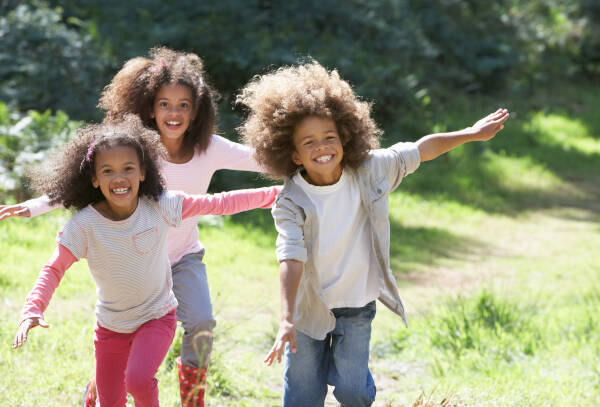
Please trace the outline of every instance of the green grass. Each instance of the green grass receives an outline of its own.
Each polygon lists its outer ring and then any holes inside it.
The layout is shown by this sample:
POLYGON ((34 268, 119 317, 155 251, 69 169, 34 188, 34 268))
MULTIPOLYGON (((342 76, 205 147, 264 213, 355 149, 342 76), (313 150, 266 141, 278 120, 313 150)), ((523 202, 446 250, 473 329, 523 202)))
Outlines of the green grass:
MULTIPOLYGON (((415 174, 408 177, 391 197, 391 261, 409 316, 409 329, 404 329, 399 318, 379 304, 373 330, 371 367, 378 389, 376 406, 410 406, 422 393, 438 400, 449 394, 459 406, 597 406, 600 399, 600 221, 600 115, 594 114, 600 98, 589 89, 563 88, 564 95, 577 95, 579 102, 560 104, 550 91, 515 103, 515 113, 499 136, 490 142, 464 146, 437 160, 423 164, 415 174)), ((95 289, 84 262, 69 269, 46 314, 50 330, 34 329, 25 348, 14 351, 10 347, 20 307, 40 268, 53 250, 56 232, 68 217, 68 212, 57 212, 34 220, 10 219, 0 223, 0 372, 0 406, 63 406, 80 404, 82 388, 93 370, 92 342, 95 289)), ((279 319, 279 285, 274 250, 275 233, 269 211, 255 211, 231 217, 205 219, 199 226, 201 238, 206 247, 206 261, 214 309, 218 320, 208 384, 208 406, 279 406, 283 367, 266 368, 261 361, 272 345, 279 319)), ((179 333, 158 374, 162 406, 178 406, 178 394, 174 362, 181 341, 179 333)), ((458 101, 451 111, 440 113, 439 122, 449 129, 466 126, 486 111, 474 112, 472 107, 492 104, 487 100, 458 101)))

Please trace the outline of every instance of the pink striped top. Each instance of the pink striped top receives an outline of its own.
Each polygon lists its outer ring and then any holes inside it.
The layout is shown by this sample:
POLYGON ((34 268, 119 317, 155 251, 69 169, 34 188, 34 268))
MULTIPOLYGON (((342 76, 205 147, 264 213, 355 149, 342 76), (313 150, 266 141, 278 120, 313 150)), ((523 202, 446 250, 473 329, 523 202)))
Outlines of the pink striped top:
MULTIPOLYGON (((190 161, 182 164, 176 164, 162 160, 161 165, 161 172, 166 182, 167 189, 182 191, 189 194, 203 194, 207 192, 212 176, 217 170, 224 169, 250 171, 257 172, 262 170, 252 158, 252 150, 246 146, 231 141, 221 136, 213 135, 208 149, 201 153, 197 152, 190 161)), ((169 258, 172 264, 177 263, 184 255, 200 251, 203 247, 199 239, 197 225, 200 216, 196 216, 183 220, 177 228, 170 228, 167 240, 169 258)), ((42 196, 28 201, 23 204, 28 207, 32 217, 45 213, 53 209, 61 207, 61 205, 51 206, 47 197, 42 196)))
POLYGON ((220 215, 237 213, 255 208, 266 208, 271 207, 281 186, 233 191, 210 195, 198 195, 192 196, 179 192, 167 191, 156 201, 146 198, 141 198, 133 214, 125 220, 113 221, 106 218, 90 205, 75 214, 64 227, 57 240, 58 246, 48 263, 43 267, 32 290, 28 295, 21 313, 20 323, 27 318, 41 317, 66 270, 77 260, 85 257, 97 287, 96 319, 100 325, 115 332, 130 333, 149 320, 159 318, 176 307, 177 303, 172 291, 171 272, 166 243, 168 227, 176 227, 186 218, 197 218, 202 215, 220 215))

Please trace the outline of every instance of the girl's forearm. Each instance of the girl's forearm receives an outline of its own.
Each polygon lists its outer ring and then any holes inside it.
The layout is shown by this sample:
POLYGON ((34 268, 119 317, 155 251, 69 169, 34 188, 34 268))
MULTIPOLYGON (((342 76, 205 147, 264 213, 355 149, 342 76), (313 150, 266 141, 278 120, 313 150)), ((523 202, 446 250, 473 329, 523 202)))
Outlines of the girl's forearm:
POLYGON ((36 317, 41 318, 43 313, 48 305, 53 294, 63 277, 66 270, 77 260, 73 254, 65 247, 59 244, 50 259, 42 268, 33 288, 29 293, 26 298, 25 304, 22 309, 19 323, 28 318, 36 317))
POLYGON ((416 142, 421 158, 421 162, 432 160, 445 153, 464 143, 478 140, 476 136, 478 133, 471 128, 465 128, 465 129, 457 131, 445 133, 438 133, 425 136, 420 139, 416 142))
POLYGON ((56 203, 54 204, 50 204, 50 199, 47 195, 42 195, 42 196, 35 198, 29 200, 22 203, 23 206, 28 208, 29 210, 30 217, 35 217, 46 213, 59 208, 64 208, 61 204, 56 203))
POLYGON ((303 271, 303 263, 295 260, 285 260, 280 263, 280 279, 281 301, 281 320, 293 323, 293 317, 296 298, 298 288, 303 271))
POLYGON ((273 204, 282 187, 279 186, 230 191, 213 194, 185 196, 182 205, 182 217, 186 218, 197 215, 222 215, 233 214, 257 208, 270 208, 273 204))

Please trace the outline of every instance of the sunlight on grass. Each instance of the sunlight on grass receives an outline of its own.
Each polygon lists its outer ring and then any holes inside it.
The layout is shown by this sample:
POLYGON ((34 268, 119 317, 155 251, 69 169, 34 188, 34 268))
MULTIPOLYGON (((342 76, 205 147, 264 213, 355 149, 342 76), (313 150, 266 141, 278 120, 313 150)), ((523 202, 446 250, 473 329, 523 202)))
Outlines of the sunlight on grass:
POLYGON ((562 180, 555 174, 550 171, 543 165, 535 161, 529 157, 520 157, 508 156, 502 153, 496 155, 490 152, 485 154, 483 158, 486 160, 485 169, 490 173, 499 174, 498 181, 499 186, 508 190, 519 191, 517 190, 538 191, 548 191, 561 186, 562 180))
POLYGON ((545 143, 557 145, 566 150, 574 149, 585 154, 600 154, 600 140, 591 136, 587 128, 580 120, 563 115, 538 113, 533 115, 529 123, 524 127, 526 131, 541 134, 545 143))

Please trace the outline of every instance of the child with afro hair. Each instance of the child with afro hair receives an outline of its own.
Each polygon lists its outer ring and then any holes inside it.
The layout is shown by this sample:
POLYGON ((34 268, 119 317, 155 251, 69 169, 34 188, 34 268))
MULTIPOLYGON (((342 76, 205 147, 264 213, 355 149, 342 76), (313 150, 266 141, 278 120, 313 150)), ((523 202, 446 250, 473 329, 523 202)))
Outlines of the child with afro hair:
POLYGON ((378 137, 381 133, 370 114, 370 104, 361 100, 335 70, 329 71, 313 60, 297 66, 284 67, 253 79, 238 96, 238 102, 249 108, 249 116, 240 128, 247 144, 254 148, 256 159, 272 178, 286 180, 272 211, 277 231, 276 255, 280 264, 281 306, 280 326, 274 344, 264 361, 270 365, 276 358, 279 363, 285 350, 283 406, 323 406, 328 384, 333 386, 336 399, 345 406, 369 406, 374 402, 376 390, 368 365, 371 324, 376 312, 375 299, 379 300, 406 322, 405 313, 390 266, 390 233, 388 197, 405 176, 414 172, 422 161, 428 161, 466 142, 488 140, 495 136, 509 116, 507 109, 500 109, 467 128, 453 132, 428 135, 415 142, 399 143, 384 149, 379 149, 378 137))

